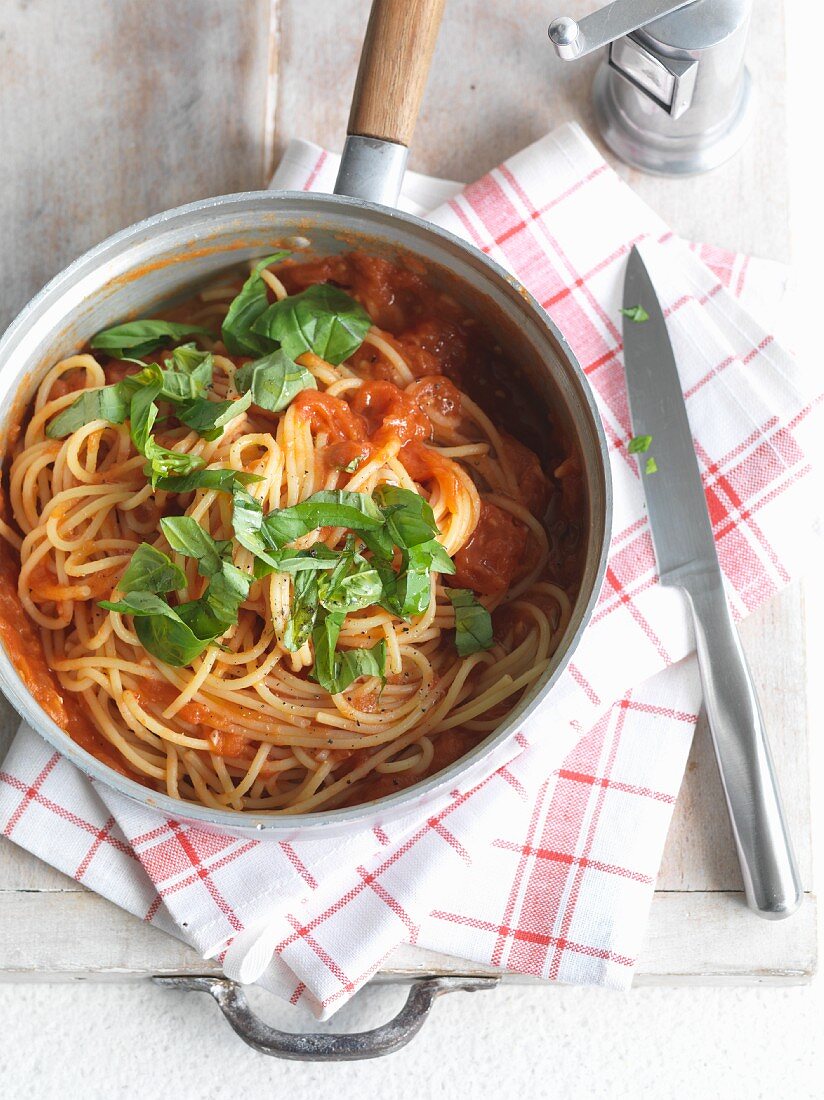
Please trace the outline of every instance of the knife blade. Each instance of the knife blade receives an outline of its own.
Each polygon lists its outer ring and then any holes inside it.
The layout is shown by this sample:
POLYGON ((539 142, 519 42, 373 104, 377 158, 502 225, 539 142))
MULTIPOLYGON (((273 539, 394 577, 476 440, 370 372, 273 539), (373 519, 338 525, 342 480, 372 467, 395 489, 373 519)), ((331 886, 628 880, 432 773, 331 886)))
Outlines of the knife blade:
POLYGON ((682 389, 664 314, 640 253, 634 246, 628 259, 623 292, 623 328, 625 375, 634 437, 652 436, 649 448, 638 455, 651 533, 661 584, 682 588, 692 614, 705 706, 741 868, 747 902, 754 911, 769 920, 790 916, 800 905, 802 891, 756 691, 728 605, 682 389), (647 472, 648 457, 654 457, 653 471, 647 472))

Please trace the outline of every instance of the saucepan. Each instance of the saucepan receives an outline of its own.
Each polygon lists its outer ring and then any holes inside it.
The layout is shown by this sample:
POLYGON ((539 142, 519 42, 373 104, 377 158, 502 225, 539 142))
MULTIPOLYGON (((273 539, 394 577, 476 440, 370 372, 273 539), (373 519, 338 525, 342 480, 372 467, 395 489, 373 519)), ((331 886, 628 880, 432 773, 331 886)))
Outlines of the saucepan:
POLYGON ((279 839, 340 834, 349 830, 388 821, 434 799, 441 791, 476 781, 490 772, 503 745, 541 708, 546 737, 552 737, 552 713, 546 702, 588 623, 601 585, 610 533, 611 497, 606 440, 588 384, 564 336, 521 285, 487 257, 449 233, 393 210, 445 0, 374 0, 356 86, 347 139, 335 195, 267 191, 236 194, 201 201, 161 213, 110 237, 64 270, 24 308, 0 342, 0 406, 8 428, 52 364, 82 347, 93 334, 128 317, 150 315, 158 306, 280 246, 303 249, 310 255, 327 255, 355 246, 386 257, 414 257, 425 265, 429 277, 483 320, 496 339, 504 343, 526 382, 546 410, 547 426, 562 432, 582 460, 586 496, 580 588, 565 636, 544 676, 494 733, 441 773, 403 791, 369 804, 302 815, 236 813, 183 803, 146 788, 108 768, 74 743, 41 709, 0 646, 0 686, 25 720, 63 755, 94 778, 142 803, 180 818, 241 835, 259 830, 279 839))

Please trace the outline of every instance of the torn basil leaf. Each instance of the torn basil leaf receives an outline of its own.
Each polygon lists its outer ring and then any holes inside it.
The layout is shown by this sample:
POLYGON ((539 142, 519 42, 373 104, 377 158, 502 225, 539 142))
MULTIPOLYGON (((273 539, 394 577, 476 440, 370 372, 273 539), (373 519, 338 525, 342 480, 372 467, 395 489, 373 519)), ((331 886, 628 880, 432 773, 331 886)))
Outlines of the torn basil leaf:
POLYGON ((158 412, 155 401, 162 389, 162 370, 152 365, 146 369, 147 377, 152 375, 152 380, 140 385, 132 395, 129 414, 130 422, 130 430, 132 441, 138 452, 148 457, 146 450, 158 412))
POLYGON ((220 572, 227 556, 231 554, 231 541, 217 541, 190 515, 163 517, 160 522, 163 533, 173 550, 197 561, 199 574, 209 578, 220 572))
POLYGON ((620 313, 634 323, 643 323, 649 320, 649 315, 645 309, 640 305, 626 308, 621 308, 620 313))
POLYGON ((88 345, 93 349, 106 351, 111 357, 120 358, 122 352, 128 351, 131 357, 138 358, 151 352, 171 341, 176 341, 195 334, 208 334, 209 330, 197 325, 178 323, 161 320, 144 319, 125 323, 105 330, 95 335, 88 345))
POLYGON ((428 609, 431 599, 431 572, 454 574, 456 570, 454 563, 440 544, 435 539, 409 548, 403 552, 402 564, 397 583, 396 596, 399 616, 405 619, 422 614, 428 609))
POLYGON ((319 544, 307 550, 284 549, 270 552, 269 556, 277 562, 276 566, 268 564, 260 559, 256 559, 254 567, 254 577, 259 579, 277 571, 295 575, 300 572, 311 571, 327 571, 335 568, 339 555, 336 551, 331 550, 323 544, 319 544))
POLYGON ((240 393, 249 395, 254 404, 268 411, 277 412, 284 410, 298 393, 307 388, 317 389, 317 384, 312 374, 305 368, 295 363, 281 348, 262 358, 246 364, 235 372, 234 383, 240 393))
POLYGON ((184 667, 189 665, 206 650, 218 635, 212 635, 201 637, 179 616, 170 609, 172 615, 153 615, 135 619, 134 626, 139 640, 144 648, 165 663, 175 667, 184 667))
POLYGON ((203 597, 212 612, 224 629, 237 623, 239 608, 248 597, 249 591, 254 579, 252 575, 244 572, 229 561, 223 560, 219 571, 211 577, 209 586, 203 597))
POLYGON ((48 424, 45 433, 48 438, 60 439, 70 434, 94 420, 102 419, 114 424, 122 424, 129 415, 130 395, 121 382, 97 389, 82 391, 74 402, 55 416, 48 424))
POLYGON ((383 592, 383 583, 378 570, 369 562, 356 552, 354 536, 349 536, 343 550, 337 552, 338 561, 331 573, 320 578, 318 582, 321 603, 328 611, 348 613, 371 606, 379 602, 383 592))
POLYGON ((287 355, 294 360, 309 350, 333 365, 338 365, 354 353, 361 345, 372 324, 370 317, 360 304, 343 291, 329 284, 317 284, 270 305, 254 323, 253 333, 273 341, 278 341, 287 355))
POLYGON ((653 435, 641 435, 633 437, 628 443, 628 454, 635 454, 644 453, 649 450, 653 439, 653 435))
POLYGON ((456 630, 455 641, 457 650, 460 656, 465 656, 490 648, 493 643, 493 632, 491 616, 486 608, 480 604, 472 591, 468 589, 448 588, 446 591, 455 611, 456 630))
POLYGON ((241 535, 235 525, 236 536, 241 543, 277 569, 276 560, 270 552, 282 549, 288 543, 322 527, 344 527, 361 532, 382 527, 383 517, 375 502, 365 494, 340 490, 321 490, 297 505, 284 509, 275 509, 264 517, 260 504, 247 494, 236 494, 236 504, 240 496, 240 509, 241 535))
POLYGON ((291 652, 299 650, 311 635, 315 623, 318 607, 318 574, 313 572, 303 572, 295 575, 290 615, 282 640, 284 647, 291 652))
POLYGON ((255 357, 265 356, 277 346, 267 336, 252 331, 252 327, 269 306, 266 285, 261 276, 262 270, 290 255, 289 251, 280 251, 263 259, 256 265, 240 291, 230 305, 222 325, 222 338, 228 352, 233 355, 251 355, 255 357))
POLYGON ((264 480, 260 475, 229 469, 204 469, 193 471, 185 475, 177 476, 162 476, 157 479, 156 488, 173 493, 181 494, 200 489, 221 491, 231 493, 241 489, 250 484, 264 480))
POLYGON ((322 597, 323 606, 331 611, 349 613, 378 604, 383 593, 383 585, 379 572, 364 562, 363 566, 343 578, 322 597))
POLYGON ((148 543, 142 543, 135 551, 129 564, 117 584, 117 589, 125 595, 135 591, 148 592, 158 594, 186 588, 186 578, 183 570, 164 553, 148 543))
POLYGON ((345 690, 357 679, 364 676, 385 677, 386 645, 383 640, 370 648, 336 649, 338 637, 345 617, 343 613, 328 613, 315 628, 312 635, 315 655, 315 662, 310 677, 331 694, 336 694, 345 690))
POLYGON ((300 503, 279 513, 271 513, 272 516, 283 515, 283 512, 295 513, 307 527, 306 533, 321 527, 345 527, 355 531, 377 529, 383 525, 383 516, 371 497, 363 493, 344 490, 321 490, 300 503))
POLYGON ((248 393, 239 398, 220 401, 213 401, 205 397, 201 397, 180 404, 175 410, 175 414, 182 423, 196 431, 202 437, 211 441, 220 438, 226 425, 246 411, 251 402, 251 394, 248 393))
POLYGON ((232 523, 235 537, 240 544, 274 571, 279 567, 276 551, 280 548, 264 535, 263 521, 264 517, 261 502, 243 489, 235 488, 233 492, 233 504, 232 523))
POLYGON ((160 480, 164 478, 182 477, 204 465, 204 459, 200 456, 182 452, 177 452, 157 444, 153 436, 148 437, 144 453, 149 462, 143 472, 150 478, 152 488, 156 489, 160 480))
POLYGON ((198 351, 193 344, 174 350, 172 360, 165 360, 165 368, 162 372, 162 380, 163 384, 160 396, 176 402, 201 398, 212 383, 214 364, 212 353, 198 351))
POLYGON ((373 497, 384 512, 387 532, 395 545, 403 550, 432 540, 438 533, 438 529, 431 506, 419 493, 401 487, 385 484, 375 490, 373 497))
POLYGON ((135 631, 144 648, 163 662, 178 667, 188 665, 202 653, 215 637, 199 637, 177 612, 189 606, 185 604, 175 610, 157 594, 143 591, 133 591, 119 601, 100 601, 99 606, 105 609, 133 616, 135 631))

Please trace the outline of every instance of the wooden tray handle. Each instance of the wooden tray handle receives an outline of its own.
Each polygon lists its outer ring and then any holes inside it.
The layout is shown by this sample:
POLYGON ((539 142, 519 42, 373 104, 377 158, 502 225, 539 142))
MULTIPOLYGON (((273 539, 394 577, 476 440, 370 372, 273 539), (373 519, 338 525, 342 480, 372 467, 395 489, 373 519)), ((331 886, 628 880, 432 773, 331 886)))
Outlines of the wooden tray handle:
POLYGON ((373 0, 372 6, 355 86, 348 128, 348 135, 366 136, 408 146, 412 138, 446 0, 373 0))

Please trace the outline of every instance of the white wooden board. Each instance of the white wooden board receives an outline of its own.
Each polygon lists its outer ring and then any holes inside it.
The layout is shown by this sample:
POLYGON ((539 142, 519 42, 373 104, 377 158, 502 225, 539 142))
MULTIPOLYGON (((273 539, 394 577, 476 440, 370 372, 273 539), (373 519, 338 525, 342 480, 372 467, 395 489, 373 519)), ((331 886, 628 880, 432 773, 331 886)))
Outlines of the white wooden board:
MULTIPOLYGON (((300 134, 339 150, 370 0, 288 0, 174 0, 84 0, 82 11, 69 0, 30 0, 4 6, 0 40, 0 128, 5 160, 0 186, 5 261, 0 270, 0 326, 51 275, 100 238, 135 219, 191 199, 265 184, 275 157, 289 138, 300 134)), ((546 23, 556 12, 537 0, 450 0, 411 158, 412 168, 468 181, 562 121, 576 119, 595 137, 589 94, 596 58, 562 66, 546 43, 546 23)), ((672 825, 637 981, 800 981, 815 970, 815 900, 808 894, 802 912, 790 922, 769 925, 752 916, 741 903, 740 878, 706 729, 699 730, 672 825)), ((214 970, 172 939, 144 926, 5 841, 0 846, 0 978, 118 977, 214 970)), ((774 4, 756 0, 749 58, 761 101, 756 131, 743 153, 713 174, 686 182, 656 179, 615 164, 635 189, 683 236, 778 259, 788 260, 782 23, 774 4)), ((761 694, 806 887, 810 891, 809 788, 802 586, 796 585, 746 623, 742 634, 761 694)), ((475 973, 477 967, 407 947, 390 958, 383 976, 403 978, 412 973, 475 973)), ((17 725, 12 710, 0 698, 0 747, 17 725)), ((571 0, 564 12, 579 16, 596 5, 571 0)))

